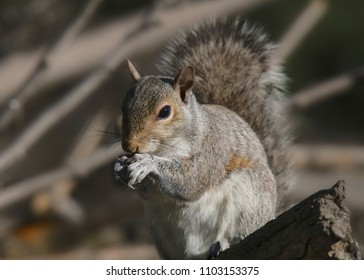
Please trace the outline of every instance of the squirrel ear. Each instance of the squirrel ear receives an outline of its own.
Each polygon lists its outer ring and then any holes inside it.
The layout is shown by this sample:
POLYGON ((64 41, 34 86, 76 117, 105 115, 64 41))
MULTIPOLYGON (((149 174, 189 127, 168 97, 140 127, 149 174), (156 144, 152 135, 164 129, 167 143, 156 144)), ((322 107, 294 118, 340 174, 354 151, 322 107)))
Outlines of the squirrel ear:
POLYGON ((187 99, 186 92, 190 89, 191 89, 194 83, 195 79, 195 71, 193 66, 188 66, 179 72, 179 73, 173 81, 172 84, 173 89, 175 89, 175 91, 178 87, 180 90, 181 99, 185 102, 187 102, 186 97, 187 99))
POLYGON ((127 60, 129 72, 131 76, 134 80, 135 81, 139 80, 141 77, 141 76, 138 72, 135 67, 128 58, 127 60))

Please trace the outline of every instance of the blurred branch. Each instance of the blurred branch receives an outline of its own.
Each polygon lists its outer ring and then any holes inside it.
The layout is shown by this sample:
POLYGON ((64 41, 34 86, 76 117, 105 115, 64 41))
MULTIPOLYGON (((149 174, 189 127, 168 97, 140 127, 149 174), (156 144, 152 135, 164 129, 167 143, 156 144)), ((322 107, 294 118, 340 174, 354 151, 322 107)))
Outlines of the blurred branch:
MULTIPOLYGON (((52 210, 67 220, 76 224, 80 224, 84 218, 84 213, 82 207, 70 196, 76 186, 78 181, 74 177, 56 182, 49 190, 40 193, 35 196, 32 201, 32 208, 36 213, 41 214, 52 210)), ((82 130, 81 130, 79 139, 68 156, 67 163, 71 163, 87 157, 90 157, 100 143, 104 136, 104 133, 99 133, 90 137, 90 127, 98 127, 103 128, 108 126, 106 125, 110 122, 111 116, 110 111, 102 108, 82 130)))
POLYGON ((60 181, 84 178, 100 167, 113 161, 121 152, 121 148, 117 148, 120 146, 111 145, 113 146, 99 148, 90 156, 75 162, 73 161, 60 168, 13 185, 12 185, 0 190, 0 209, 3 209, 19 201, 29 197, 40 191, 50 188, 60 181))
POLYGON ((223 1, 203 2, 194 4, 190 4, 175 10, 161 11, 157 11, 156 20, 159 24, 147 25, 146 27, 144 17, 141 23, 134 29, 126 35, 106 62, 93 71, 90 75, 75 88, 68 93, 56 104, 50 107, 33 122, 0 156, 0 173, 10 167, 25 156, 28 149, 35 143, 52 127, 81 104, 86 99, 107 80, 112 73, 116 70, 124 59, 132 52, 150 49, 153 42, 160 44, 161 40, 166 38, 171 34, 195 20, 210 16, 212 12, 221 13, 226 12, 233 8, 236 10, 237 7, 248 9, 260 4, 271 0, 266 0, 254 1, 250 0, 242 1, 232 0, 228 2, 223 1), (136 31, 138 35, 131 36, 136 31), (140 26, 145 26, 141 31, 140 26))
POLYGON ((124 54, 125 53, 121 52, 122 56, 120 56, 120 51, 114 54, 108 62, 95 71, 75 88, 72 90, 62 99, 56 104, 50 107, 44 112, 27 128, 21 134, 4 152, 0 154, 0 171, 2 172, 6 169, 11 166, 26 155, 26 151, 44 135, 47 131, 70 113, 76 108, 97 89, 101 86, 104 82, 115 70, 119 65, 124 54))
POLYGON ((54 53, 66 48, 79 34, 87 24, 99 6, 104 0, 90 0, 77 18, 64 32, 43 50, 33 70, 29 76, 15 92, 10 96, 10 100, 3 100, 3 102, 7 102, 7 104, 0 116, 0 133, 7 129, 19 116, 24 105, 29 99, 34 97, 40 91, 37 91, 39 78, 47 68, 49 63, 52 59, 54 53))
POLYGON ((296 145, 291 154, 291 158, 294 163, 296 168, 302 169, 313 168, 322 168, 345 169, 364 168, 364 146, 346 146, 324 145, 296 145))
POLYGON ((307 89, 301 91, 293 95, 288 101, 287 105, 295 109, 295 108, 304 109, 321 101, 328 98, 345 92, 358 85, 363 84, 364 78, 364 67, 362 67, 340 75, 323 82, 317 84, 307 89))
POLYGON ((297 18, 286 33, 284 35, 280 42, 276 51, 272 59, 279 62, 287 60, 289 56, 297 47, 305 37, 312 29, 322 17, 326 13, 328 4, 326 0, 311 0, 310 2, 297 18))
POLYGON ((67 94, 59 102, 52 106, 51 106, 44 112, 28 127, 23 132, 19 137, 10 147, 0 154, 0 172, 2 172, 11 166, 26 155, 26 151, 44 135, 47 131, 75 109, 102 85, 113 73, 120 65, 124 58, 128 50, 128 46, 132 40, 129 38, 136 33, 142 33, 149 27, 143 22, 150 17, 144 17, 144 21, 134 30, 123 39, 130 39, 128 40, 122 40, 118 47, 112 54, 107 61, 100 66, 67 94), (144 26, 145 29, 141 29, 140 26, 144 26))
POLYGON ((104 1, 105 0, 90 0, 81 12, 81 13, 75 20, 71 25, 65 32, 65 33, 61 35, 61 37, 58 42, 54 45, 53 50, 55 52, 65 48, 72 42, 75 40, 85 27, 91 19, 99 7, 104 1))

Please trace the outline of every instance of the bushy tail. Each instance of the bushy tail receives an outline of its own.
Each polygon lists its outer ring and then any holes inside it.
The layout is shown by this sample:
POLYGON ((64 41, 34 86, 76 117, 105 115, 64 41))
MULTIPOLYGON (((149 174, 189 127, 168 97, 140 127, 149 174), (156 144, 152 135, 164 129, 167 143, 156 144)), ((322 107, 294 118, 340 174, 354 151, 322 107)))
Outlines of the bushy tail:
POLYGON ((169 43, 163 55, 162 60, 158 68, 166 75, 173 76, 187 65, 194 65, 196 72, 196 82, 194 86, 194 92, 198 100, 202 103, 211 103, 225 106, 234 111, 247 121, 256 133, 261 141, 267 154, 269 164, 276 178, 278 190, 279 208, 282 204, 282 198, 291 184, 290 165, 287 156, 291 146, 291 140, 288 133, 283 107, 283 95, 286 77, 281 71, 279 66, 274 64, 271 59, 274 47, 260 29, 252 27, 240 18, 229 19, 225 18, 218 20, 214 19, 193 28, 186 32, 181 34, 169 43))

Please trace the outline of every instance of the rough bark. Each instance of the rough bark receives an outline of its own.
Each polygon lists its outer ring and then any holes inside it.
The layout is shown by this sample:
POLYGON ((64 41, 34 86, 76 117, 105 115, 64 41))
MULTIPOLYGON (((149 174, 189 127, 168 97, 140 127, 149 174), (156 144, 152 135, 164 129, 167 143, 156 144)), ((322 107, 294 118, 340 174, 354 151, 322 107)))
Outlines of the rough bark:
POLYGON ((271 221, 261 228, 250 235, 239 243, 220 254, 217 259, 329 259, 359 259, 361 258, 357 242, 353 239, 350 223, 350 213, 343 201, 345 197, 345 192, 344 181, 339 181, 330 189, 326 190, 322 190, 312 195, 271 221))

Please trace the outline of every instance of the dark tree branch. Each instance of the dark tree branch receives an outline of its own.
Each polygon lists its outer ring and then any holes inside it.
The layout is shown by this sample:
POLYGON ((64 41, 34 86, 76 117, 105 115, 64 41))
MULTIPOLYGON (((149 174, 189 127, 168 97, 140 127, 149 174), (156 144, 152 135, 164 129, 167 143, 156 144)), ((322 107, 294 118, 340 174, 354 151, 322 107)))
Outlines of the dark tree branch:
POLYGON ((361 258, 357 242, 353 239, 350 224, 350 214, 348 209, 343 202, 345 196, 344 181, 339 181, 335 186, 330 189, 320 191, 312 195, 265 225, 231 248, 221 253, 217 259, 359 259, 361 258))

